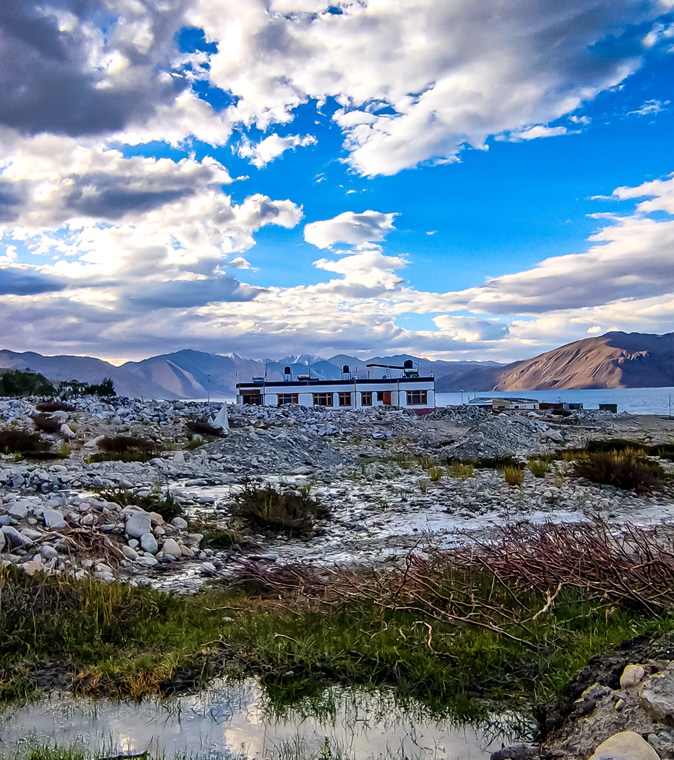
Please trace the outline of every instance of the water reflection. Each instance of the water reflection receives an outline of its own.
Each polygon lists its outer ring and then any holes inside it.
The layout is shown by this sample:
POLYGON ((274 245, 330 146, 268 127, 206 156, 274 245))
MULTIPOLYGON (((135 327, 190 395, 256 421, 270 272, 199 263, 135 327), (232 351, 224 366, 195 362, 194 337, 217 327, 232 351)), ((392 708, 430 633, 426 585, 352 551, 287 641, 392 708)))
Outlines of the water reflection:
POLYGON ((12 756, 24 754, 31 746, 56 744, 81 748, 97 755, 109 755, 149 751, 153 757, 178 754, 217 760, 231 757, 292 760, 318 756, 325 747, 330 747, 332 755, 359 760, 374 758, 440 758, 470 760, 488 757, 490 752, 511 738, 502 718, 488 728, 457 727, 446 721, 435 721, 418 706, 403 710, 397 706, 391 693, 364 694, 353 690, 334 689, 319 703, 306 703, 281 716, 274 712, 257 681, 251 679, 238 683, 219 682, 212 688, 199 694, 167 700, 147 700, 137 703, 86 700, 56 695, 35 704, 5 711, 0 717, 0 740, 3 751, 12 750, 12 756))

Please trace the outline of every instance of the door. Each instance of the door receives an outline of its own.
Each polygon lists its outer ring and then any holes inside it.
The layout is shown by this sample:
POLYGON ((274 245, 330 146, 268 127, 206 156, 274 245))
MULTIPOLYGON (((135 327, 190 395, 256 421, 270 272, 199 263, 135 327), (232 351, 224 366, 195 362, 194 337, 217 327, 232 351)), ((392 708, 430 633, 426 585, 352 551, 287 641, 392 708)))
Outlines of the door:
POLYGON ((391 406, 392 402, 392 395, 391 391, 379 391, 378 394, 380 400, 384 406, 391 406))

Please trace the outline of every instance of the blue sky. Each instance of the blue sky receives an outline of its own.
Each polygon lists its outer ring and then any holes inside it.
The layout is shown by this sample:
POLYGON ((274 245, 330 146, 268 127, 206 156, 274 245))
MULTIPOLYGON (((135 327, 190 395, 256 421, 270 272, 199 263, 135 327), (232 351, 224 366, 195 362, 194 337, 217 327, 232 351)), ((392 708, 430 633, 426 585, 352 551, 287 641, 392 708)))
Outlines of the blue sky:
POLYGON ((532 0, 475 4, 467 0, 249 0, 168 0, 164 3, 7 0, 0 9, 0 240, 0 318, 7 327, 1 348, 96 355, 117 361, 186 348, 273 358, 302 351, 317 354, 406 352, 446 359, 519 360, 569 341, 617 329, 663 333, 674 326, 674 17, 672 0, 572 0, 552 9, 532 0))

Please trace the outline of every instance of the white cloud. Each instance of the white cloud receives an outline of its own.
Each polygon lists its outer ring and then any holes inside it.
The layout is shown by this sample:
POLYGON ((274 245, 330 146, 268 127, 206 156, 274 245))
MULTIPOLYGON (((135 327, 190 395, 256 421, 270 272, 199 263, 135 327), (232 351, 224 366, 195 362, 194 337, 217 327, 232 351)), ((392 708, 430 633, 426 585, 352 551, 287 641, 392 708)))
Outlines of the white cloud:
POLYGON ((652 99, 647 101, 638 109, 628 112, 628 115, 633 115, 641 117, 646 116, 654 116, 666 110, 670 103, 670 100, 663 101, 652 99))
POLYGON ((525 141, 568 134, 566 127, 562 126, 552 127, 548 127, 540 125, 535 125, 524 130, 511 133, 510 139, 514 141, 525 141))
POLYGON ((334 244, 339 243, 356 246, 383 241, 390 230, 394 228, 395 213, 385 213, 368 210, 361 213, 345 212, 332 219, 315 222, 307 224, 304 229, 304 237, 305 241, 321 249, 331 248, 334 244))
POLYGON ((279 5, 256 0, 203 0, 189 13, 193 23, 204 28, 209 38, 219 42, 218 52, 211 57, 210 77, 216 85, 232 91, 239 101, 230 110, 230 119, 265 129, 272 124, 292 121, 296 107, 312 98, 320 103, 333 96, 341 106, 333 116, 344 132, 349 164, 364 175, 391 174, 428 160, 453 161, 465 146, 482 147, 490 136, 513 133, 524 139, 562 133, 563 128, 546 126, 570 113, 602 91, 616 86, 640 66, 643 52, 666 35, 664 30, 631 43, 624 33, 640 24, 654 23, 664 8, 654 0, 574 0, 552 7, 527 0, 481 7, 470 0, 410 0, 342 3, 342 14, 329 14, 327 3, 309 3, 311 11, 281 11, 279 5))
POLYGON ((243 140, 237 151, 240 157, 249 159, 252 164, 258 168, 262 168, 280 156, 286 151, 315 144, 317 139, 312 135, 301 136, 296 134, 283 137, 273 134, 256 144, 247 139, 243 140))

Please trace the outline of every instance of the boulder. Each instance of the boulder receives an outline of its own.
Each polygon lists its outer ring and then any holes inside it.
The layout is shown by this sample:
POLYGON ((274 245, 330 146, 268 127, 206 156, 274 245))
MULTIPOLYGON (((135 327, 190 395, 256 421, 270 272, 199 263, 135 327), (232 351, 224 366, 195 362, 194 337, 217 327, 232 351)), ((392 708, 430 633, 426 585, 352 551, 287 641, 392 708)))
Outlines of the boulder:
POLYGON ((147 532, 140 537, 140 545, 143 550, 152 554, 156 554, 158 550, 158 546, 157 541, 155 537, 151 532, 147 532))
POLYGON ((181 550, 179 545, 174 539, 170 538, 164 542, 163 548, 164 554, 172 556, 177 558, 181 556, 181 550))
POLYGON ((138 554, 131 546, 122 545, 121 550, 124 555, 126 559, 133 561, 138 560, 138 554))
POLYGON ((656 751, 637 733, 630 731, 624 731, 614 735, 602 743, 595 751, 589 760, 661 760, 656 751))
POLYGON ((151 532, 151 519, 147 513, 140 513, 139 512, 130 514, 126 522, 126 526, 125 528, 127 535, 133 538, 140 538, 144 535, 151 532))
POLYGON ((19 501, 14 504, 8 509, 7 514, 14 518, 18 520, 24 519, 27 515, 28 511, 28 506, 24 501, 19 501))
POLYGON ((59 511, 54 509, 45 509, 43 513, 43 520, 46 527, 52 529, 57 529, 66 527, 67 523, 64 518, 63 514, 59 511))
POLYGON ((20 547, 32 545, 32 541, 17 530, 12 526, 2 526, 1 531, 2 531, 10 549, 14 549, 20 547))

